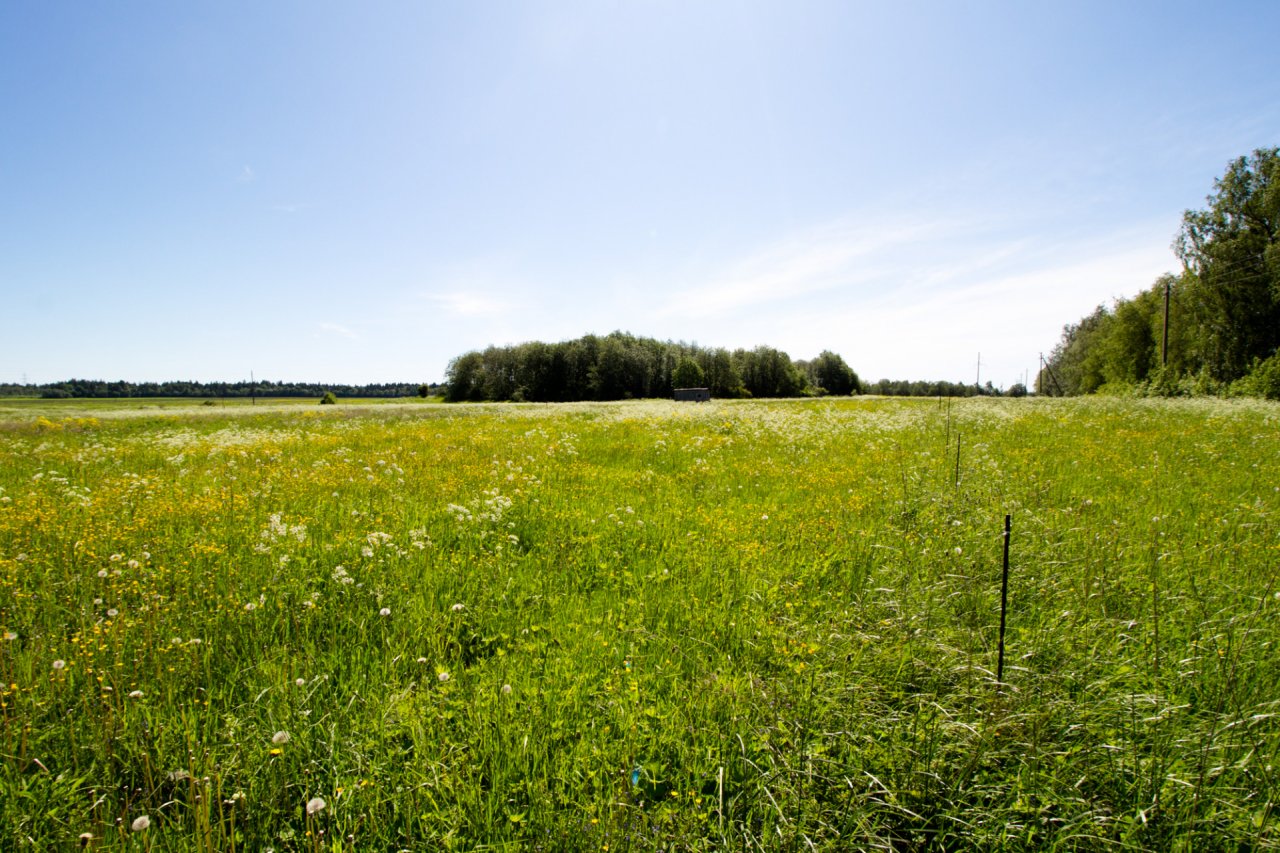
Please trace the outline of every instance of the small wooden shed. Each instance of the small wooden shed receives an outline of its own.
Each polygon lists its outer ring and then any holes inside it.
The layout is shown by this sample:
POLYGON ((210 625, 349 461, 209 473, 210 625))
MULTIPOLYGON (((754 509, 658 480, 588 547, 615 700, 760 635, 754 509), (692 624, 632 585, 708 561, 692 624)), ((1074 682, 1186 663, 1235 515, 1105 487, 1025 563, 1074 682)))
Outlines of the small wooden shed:
POLYGON ((711 400, 709 388, 703 388, 678 388, 674 389, 674 401, 680 401, 705 402, 711 400))

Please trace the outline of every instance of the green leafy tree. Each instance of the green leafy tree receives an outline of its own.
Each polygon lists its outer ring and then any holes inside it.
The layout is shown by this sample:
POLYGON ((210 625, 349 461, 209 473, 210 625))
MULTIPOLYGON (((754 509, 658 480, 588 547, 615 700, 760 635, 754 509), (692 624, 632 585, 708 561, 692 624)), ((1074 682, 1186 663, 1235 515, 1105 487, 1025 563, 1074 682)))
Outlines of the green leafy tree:
POLYGON ((704 387, 704 374, 702 368, 691 358, 686 357, 681 359, 675 368, 672 375, 672 388, 683 388, 704 387))
POLYGON ((1186 212, 1174 248, 1195 283, 1194 293, 1206 367, 1215 379, 1230 381, 1245 374, 1255 359, 1269 357, 1280 345, 1280 148, 1256 149, 1251 156, 1234 159, 1207 198, 1207 209, 1186 212))
POLYGON ((857 375, 845 362, 841 356, 825 349, 820 355, 807 365, 807 371, 810 384, 819 388, 827 394, 844 396, 860 392, 860 384, 857 375))

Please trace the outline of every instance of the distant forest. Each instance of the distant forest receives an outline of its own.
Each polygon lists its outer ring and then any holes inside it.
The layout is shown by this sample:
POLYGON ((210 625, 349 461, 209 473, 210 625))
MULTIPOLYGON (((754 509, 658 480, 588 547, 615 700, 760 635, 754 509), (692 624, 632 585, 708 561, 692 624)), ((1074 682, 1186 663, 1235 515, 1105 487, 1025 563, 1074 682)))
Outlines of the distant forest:
POLYGON ((675 388, 706 387, 717 398, 847 395, 861 392, 860 379, 839 355, 827 351, 810 362, 793 360, 784 352, 763 346, 750 350, 701 347, 691 343, 663 341, 616 332, 604 336, 590 335, 559 343, 533 342, 469 352, 451 361, 446 372, 446 401, 525 401, 556 402, 670 397, 675 388))
POLYGON ((50 399, 71 398, 200 398, 204 399, 261 397, 266 398, 291 398, 320 397, 330 392, 340 398, 386 398, 418 396, 440 393, 440 386, 404 383, 386 383, 362 385, 347 385, 289 382, 218 382, 206 383, 183 381, 133 383, 124 381, 112 381, 72 379, 61 382, 37 385, 31 384, 0 384, 0 396, 10 397, 21 396, 50 399))
POLYGON ((1181 274, 1164 276, 1136 297, 1101 306, 1075 324, 1068 325, 1037 381, 1040 394, 1130 393, 1165 396, 1200 394, 1244 395, 1280 399, 1280 205, 1280 152, 1271 147, 1234 160, 1215 184, 1206 209, 1186 211, 1172 246, 1184 266, 1181 274))
MULTIPOLYGON (((533 342, 469 352, 453 360, 446 371, 445 399, 452 402, 509 401, 568 402, 670 397, 676 388, 706 387, 714 398, 784 398, 871 393, 905 396, 955 396, 1000 395, 994 387, 945 382, 883 380, 866 386, 840 355, 826 350, 811 360, 794 360, 786 353, 770 347, 729 350, 635 336, 621 331, 602 336, 590 335, 559 343, 533 342)), ((1009 390, 1014 397, 1026 392, 1020 384, 1009 390)))

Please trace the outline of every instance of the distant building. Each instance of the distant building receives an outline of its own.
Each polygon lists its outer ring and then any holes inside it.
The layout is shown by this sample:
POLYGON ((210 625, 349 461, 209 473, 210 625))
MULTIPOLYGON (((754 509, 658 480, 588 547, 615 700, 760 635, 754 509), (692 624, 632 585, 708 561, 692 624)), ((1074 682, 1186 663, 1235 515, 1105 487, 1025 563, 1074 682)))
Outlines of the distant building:
POLYGON ((710 393, 709 388, 678 388, 674 390, 674 401, 681 401, 705 402, 710 400, 710 393))

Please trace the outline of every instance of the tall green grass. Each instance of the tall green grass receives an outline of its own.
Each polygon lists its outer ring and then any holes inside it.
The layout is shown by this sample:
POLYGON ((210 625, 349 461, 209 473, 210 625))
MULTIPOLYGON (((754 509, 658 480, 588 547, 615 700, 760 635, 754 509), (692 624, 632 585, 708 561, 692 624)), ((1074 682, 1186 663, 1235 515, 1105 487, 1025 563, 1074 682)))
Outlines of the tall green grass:
POLYGON ((81 842, 118 850, 952 850, 1232 850, 1277 848, 1275 767, 1280 739, 1280 522, 1280 408, 1269 404, 1190 401, 829 401, 454 407, 411 405, 164 410, 11 410, 0 429, 0 849, 73 849, 81 842), (995 683, 1002 521, 1014 516, 1005 684, 995 683))

